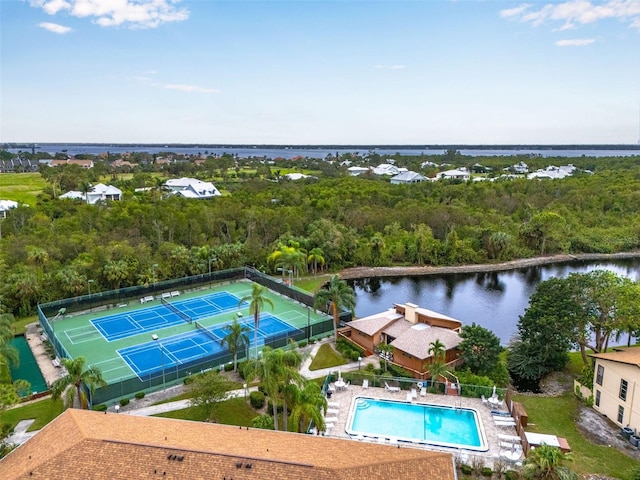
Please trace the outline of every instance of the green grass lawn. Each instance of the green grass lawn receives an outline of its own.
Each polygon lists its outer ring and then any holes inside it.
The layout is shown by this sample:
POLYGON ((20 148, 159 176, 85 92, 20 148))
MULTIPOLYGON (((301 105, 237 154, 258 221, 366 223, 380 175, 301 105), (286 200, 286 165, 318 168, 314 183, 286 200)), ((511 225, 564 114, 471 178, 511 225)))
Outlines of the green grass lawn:
POLYGON ((323 284, 329 281, 331 275, 327 274, 321 274, 323 275, 302 277, 300 280, 294 279, 294 286, 308 292, 313 293, 319 289, 323 284))
POLYGON ((348 362, 340 353, 335 350, 331 344, 327 343, 321 345, 316 355, 313 359, 309 368, 311 371, 347 364, 348 362))
POLYGON ((26 330, 26 326, 31 323, 38 322, 38 317, 35 315, 31 315, 33 316, 23 317, 16 319, 12 322, 12 326, 14 335, 24 334, 26 330))
POLYGON ((530 426, 525 430, 551 434, 566 438, 571 447, 574 461, 567 464, 570 468, 581 474, 592 473, 623 479, 631 479, 631 472, 638 462, 613 448, 601 445, 595 445, 585 438, 577 428, 575 423, 578 413, 579 401, 570 391, 559 397, 538 397, 515 395, 514 400, 523 403, 528 416, 530 426))
MULTIPOLYGON (((253 418, 259 415, 259 412, 250 407, 247 401, 243 398, 235 398, 220 403, 216 416, 217 423, 244 426, 251 426, 253 418)), ((206 409, 199 407, 190 407, 185 409, 155 415, 159 417, 196 421, 208 421, 206 409)))
POLYGON ((9 424, 14 428, 20 420, 36 419, 29 429, 29 431, 37 430, 43 427, 63 412, 63 403, 61 399, 54 401, 50 399, 45 399, 22 406, 10 409, 3 412, 0 416, 0 421, 9 424))
POLYGON ((37 197, 42 191, 46 185, 44 178, 38 173, 4 173, 0 175, 0 191, 2 192, 1 199, 15 201, 33 206, 36 206, 37 197))

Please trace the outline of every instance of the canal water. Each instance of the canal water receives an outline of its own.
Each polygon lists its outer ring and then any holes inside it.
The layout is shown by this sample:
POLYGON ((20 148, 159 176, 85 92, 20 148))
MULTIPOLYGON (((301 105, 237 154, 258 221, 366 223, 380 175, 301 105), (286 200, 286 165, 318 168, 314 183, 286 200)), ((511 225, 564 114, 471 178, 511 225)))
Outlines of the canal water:
MULTIPOLYGON (((356 293, 356 317, 364 317, 392 308, 394 303, 413 303, 425 308, 439 312, 460 320, 465 324, 476 323, 490 330, 499 337, 503 345, 507 345, 517 330, 517 324, 528 305, 529 299, 539 283, 552 277, 565 278, 571 273, 584 273, 599 269, 605 269, 630 278, 636 281, 640 280, 640 259, 625 259, 613 261, 577 261, 532 267, 500 272, 376 278, 366 278, 348 281, 356 293)), ((628 337, 624 336, 619 342, 626 345, 628 337)))

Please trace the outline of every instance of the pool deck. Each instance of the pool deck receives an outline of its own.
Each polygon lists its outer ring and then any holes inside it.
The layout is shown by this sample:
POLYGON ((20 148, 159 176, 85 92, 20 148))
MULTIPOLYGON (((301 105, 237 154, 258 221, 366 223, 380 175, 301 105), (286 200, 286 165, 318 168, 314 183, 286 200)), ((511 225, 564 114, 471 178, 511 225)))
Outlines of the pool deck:
MULTIPOLYGON (((505 459, 500 457, 500 452, 506 450, 501 447, 498 435, 517 436, 515 428, 510 426, 497 426, 491 415, 492 406, 484 405, 480 399, 427 393, 425 397, 419 395, 411 403, 461 407, 472 409, 478 412, 488 451, 480 451, 451 448, 416 443, 400 442, 401 447, 418 448, 447 452, 459 458, 465 463, 469 463, 471 457, 482 458, 487 466, 493 466, 494 462, 501 460, 506 463, 505 459)), ((406 402, 409 391, 390 392, 383 388, 371 387, 364 389, 360 386, 350 385, 347 389, 337 390, 332 383, 331 388, 334 392, 328 401, 329 407, 326 417, 328 423, 332 423, 333 425, 324 435, 338 438, 358 440, 346 433, 347 423, 353 400, 357 397, 366 397, 406 402)), ((522 460, 522 455, 520 458, 511 460, 511 464, 522 460)), ((385 439, 384 443, 390 444, 389 439, 385 439)))

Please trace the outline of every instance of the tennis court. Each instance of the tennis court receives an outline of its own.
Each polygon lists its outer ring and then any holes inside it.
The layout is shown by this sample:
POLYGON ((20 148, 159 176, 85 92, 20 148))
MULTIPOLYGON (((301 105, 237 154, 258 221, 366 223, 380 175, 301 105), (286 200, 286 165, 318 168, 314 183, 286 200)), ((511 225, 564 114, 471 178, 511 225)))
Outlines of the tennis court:
MULTIPOLYGON (((222 340, 227 334, 226 328, 230 323, 209 328, 202 326, 194 331, 176 335, 118 350, 118 353, 143 382, 148 376, 192 362, 202 358, 223 352, 222 340)), ((268 337, 285 335, 298 329, 270 314, 261 314, 258 331, 258 347, 263 346, 268 337)), ((247 334, 253 347, 253 318, 239 322, 250 330, 247 334)))
MULTIPOLYGON (((59 357, 76 358, 84 355, 88 365, 99 367, 108 386, 96 389, 92 401, 99 403, 145 390, 160 388, 167 383, 180 381, 189 374, 212 368, 222 368, 234 358, 221 341, 227 334, 224 327, 236 320, 247 327, 251 350, 253 346, 253 317, 246 301, 239 305, 240 299, 251 295, 253 282, 245 278, 226 279, 218 283, 198 283, 187 278, 176 280, 162 290, 151 291, 142 290, 139 294, 104 305, 93 304, 91 311, 68 308, 64 315, 58 314, 60 303, 50 309, 49 318, 41 316, 41 321, 50 338, 54 339, 59 357), (189 290, 182 289, 174 296, 179 281, 189 286, 189 290)), ((261 313, 258 334, 258 348, 262 349, 265 345, 275 348, 283 347, 291 340, 298 341, 332 332, 332 317, 271 289, 265 289, 265 297, 270 300, 261 313)), ((243 358, 247 352, 240 352, 239 359, 243 358)), ((66 305, 74 306, 72 298, 66 305)))

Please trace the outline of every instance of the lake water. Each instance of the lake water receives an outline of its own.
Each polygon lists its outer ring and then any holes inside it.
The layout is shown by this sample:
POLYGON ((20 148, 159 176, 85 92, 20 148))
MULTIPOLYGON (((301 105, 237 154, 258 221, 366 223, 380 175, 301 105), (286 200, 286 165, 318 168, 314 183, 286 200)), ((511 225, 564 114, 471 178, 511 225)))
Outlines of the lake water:
MULTIPOLYGON (((465 324, 476 323, 490 330, 500 338, 502 344, 506 345, 516 332, 519 318, 528 306, 529 299, 538 283, 553 277, 564 278, 571 273, 584 273, 598 269, 606 269, 628 277, 636 281, 640 280, 640 259, 626 259, 617 261, 595 262, 572 262, 533 267, 501 272, 462 274, 446 274, 434 276, 415 276, 384 278, 368 278, 349 281, 356 293, 356 304, 355 313, 357 317, 364 317, 392 308, 394 303, 413 303, 425 308, 439 312, 460 320, 465 324)), ((627 341, 626 335, 620 342, 625 345, 627 341)))
MULTIPOLYGON (((371 150, 369 146, 348 148, 272 147, 222 146, 218 145, 204 146, 185 145, 181 146, 164 145, 76 144, 37 144, 36 152, 46 152, 52 155, 58 152, 67 151, 70 155, 83 154, 97 155, 103 153, 119 154, 129 152, 146 152, 150 153, 169 152, 194 155, 203 154, 214 154, 221 155, 225 153, 236 155, 242 158, 255 157, 277 158, 279 157, 288 159, 300 156, 312 158, 325 158, 330 154, 337 154, 356 153, 365 154, 371 151, 380 155, 390 155, 398 153, 402 155, 439 155, 444 153, 446 147, 425 146, 424 148, 414 146, 386 148, 382 147, 371 150)), ((525 148, 517 149, 458 149, 462 155, 478 157, 483 156, 498 156, 539 155, 543 157, 597 157, 640 156, 640 147, 632 149, 609 149, 605 150, 585 149, 557 149, 550 148, 530 149, 525 148)), ((8 152, 15 153, 21 150, 30 152, 31 148, 9 148, 8 152)))

